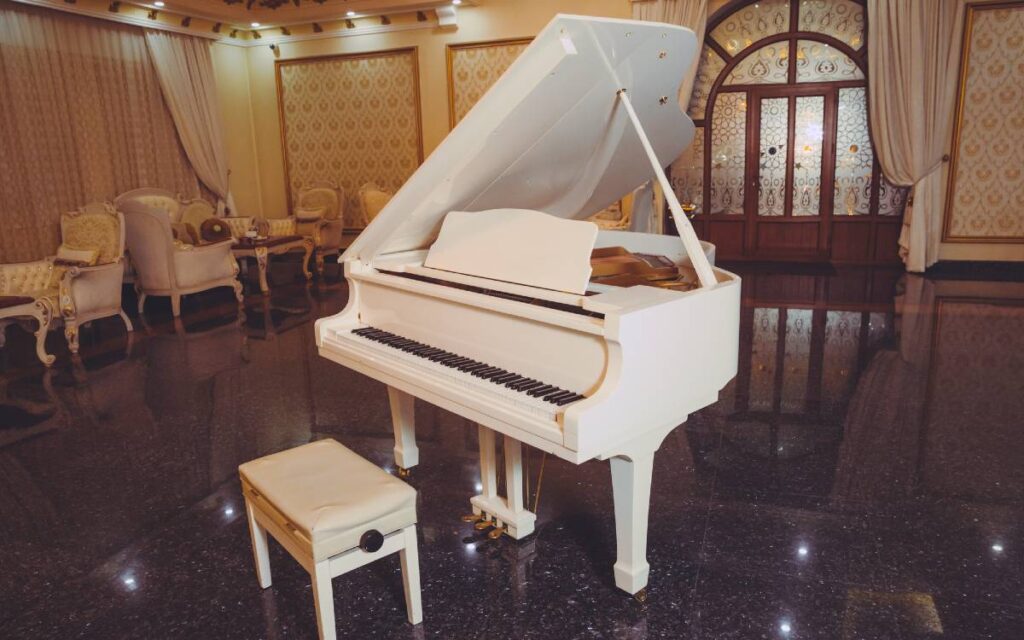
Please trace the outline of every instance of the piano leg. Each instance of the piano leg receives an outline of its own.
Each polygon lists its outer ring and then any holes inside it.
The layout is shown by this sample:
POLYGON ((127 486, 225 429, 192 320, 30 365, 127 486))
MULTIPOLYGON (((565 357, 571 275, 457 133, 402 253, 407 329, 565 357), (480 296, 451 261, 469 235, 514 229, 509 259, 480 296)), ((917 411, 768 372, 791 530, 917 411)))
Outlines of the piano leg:
POLYGON ((522 446, 520 442, 508 436, 504 436, 505 457, 506 497, 498 496, 495 432, 488 428, 478 424, 481 472, 481 494, 471 498, 474 514, 482 514, 495 521, 496 526, 501 527, 512 538, 521 539, 534 532, 536 515, 525 509, 524 501, 522 462, 522 446))
POLYGON ((415 437, 414 396, 389 386, 388 391, 389 401, 395 437, 394 457, 401 475, 407 475, 409 469, 418 464, 419 453, 415 437))
POLYGON ((617 560, 614 566, 615 585, 642 601, 646 599, 646 589, 650 569, 646 556, 650 497, 654 454, 660 447, 665 438, 675 427, 656 430, 629 444, 626 448, 605 453, 597 457, 610 460, 616 526, 617 560))
POLYGON ((616 586, 634 595, 645 588, 648 582, 649 570, 646 553, 650 493, 651 489, 654 450, 626 456, 617 456, 610 458, 616 527, 617 555, 614 572, 616 586))

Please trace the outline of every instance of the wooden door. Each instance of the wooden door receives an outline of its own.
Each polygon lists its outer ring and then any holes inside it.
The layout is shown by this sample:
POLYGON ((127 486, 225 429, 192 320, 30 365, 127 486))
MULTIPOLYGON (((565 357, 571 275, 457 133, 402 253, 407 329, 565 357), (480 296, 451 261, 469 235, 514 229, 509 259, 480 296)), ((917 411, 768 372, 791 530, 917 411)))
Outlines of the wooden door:
POLYGON ((829 240, 832 205, 832 189, 821 187, 833 183, 836 94, 833 88, 790 85, 758 87, 750 92, 750 113, 747 119, 746 184, 744 204, 745 234, 745 255, 756 259, 787 260, 828 259, 830 252, 829 240))

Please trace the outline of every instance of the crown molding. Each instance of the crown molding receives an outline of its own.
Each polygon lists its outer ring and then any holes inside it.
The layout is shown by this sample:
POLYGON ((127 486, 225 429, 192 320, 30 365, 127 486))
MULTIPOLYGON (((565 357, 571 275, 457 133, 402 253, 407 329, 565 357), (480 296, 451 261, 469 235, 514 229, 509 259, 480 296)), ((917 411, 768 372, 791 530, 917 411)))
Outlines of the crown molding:
MULTIPOLYGON (((269 27, 260 29, 261 39, 253 39, 248 36, 244 39, 232 38, 225 33, 207 33, 193 29, 151 20, 147 18, 113 12, 103 9, 93 9, 65 3, 56 4, 45 0, 12 0, 13 2, 85 16, 149 29, 166 31, 208 39, 226 45, 247 48, 292 43, 304 41, 346 37, 437 28, 441 27, 436 16, 432 16, 425 21, 406 24, 362 26, 350 29, 344 27, 336 30, 287 36, 272 36, 264 34, 278 27, 269 27)), ((235 27, 224 27, 228 31, 235 27)), ((245 29, 247 34, 252 29, 245 29)))
MULTIPOLYGON (((427 21, 398 25, 379 25, 364 27, 357 27, 352 29, 346 28, 318 33, 301 34, 288 36, 271 36, 263 35, 259 40, 249 39, 243 41, 221 42, 227 44, 245 48, 293 43, 304 41, 378 34, 385 33, 439 28, 439 24, 436 19, 428 19, 427 21)), ((263 30, 261 34, 267 31, 263 30)))
MULTIPOLYGON (((167 31, 219 41, 230 40, 228 36, 223 34, 205 33, 189 28, 158 22, 144 18, 97 9, 86 8, 64 3, 56 4, 42 0, 12 0, 13 2, 85 16, 151 29, 167 31)), ((237 42, 231 42, 231 44, 242 44, 237 42)))

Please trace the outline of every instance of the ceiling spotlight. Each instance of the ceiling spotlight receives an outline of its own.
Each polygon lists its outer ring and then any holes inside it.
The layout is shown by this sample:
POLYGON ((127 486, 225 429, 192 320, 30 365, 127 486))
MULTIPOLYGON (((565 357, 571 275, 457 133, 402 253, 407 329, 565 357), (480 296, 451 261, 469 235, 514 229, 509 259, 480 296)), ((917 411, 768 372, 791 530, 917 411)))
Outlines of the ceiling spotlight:
POLYGON ((252 22, 250 26, 254 28, 258 28, 262 25, 261 24, 260 22, 252 22))
POLYGON ((161 0, 156 0, 153 4, 157 7, 161 8, 165 6, 165 2, 161 0))
POLYGON ((462 2, 462 0, 452 0, 452 4, 457 6, 461 4, 462 2))
POLYGON ((354 11, 350 10, 346 12, 346 15, 349 17, 353 17, 357 14, 354 11))

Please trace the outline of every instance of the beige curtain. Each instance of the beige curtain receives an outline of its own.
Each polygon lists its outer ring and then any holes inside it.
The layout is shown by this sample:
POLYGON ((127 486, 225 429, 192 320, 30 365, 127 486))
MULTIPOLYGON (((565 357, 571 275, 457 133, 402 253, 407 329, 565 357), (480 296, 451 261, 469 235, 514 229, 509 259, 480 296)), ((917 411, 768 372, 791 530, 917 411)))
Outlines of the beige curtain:
MULTIPOLYGON (((699 54, 703 41, 707 20, 708 0, 632 0, 632 17, 637 20, 660 22, 683 26, 693 30, 696 36, 697 47, 692 64, 683 79, 678 97, 680 107, 686 112, 693 86, 699 62, 699 54)), ((660 233, 663 227, 664 197, 652 182, 634 192, 631 230, 650 233, 660 233)))
POLYGON ((221 119, 217 102, 216 85, 210 51, 210 42, 202 38, 178 35, 160 31, 146 30, 145 39, 162 88, 164 97, 174 121, 182 144, 196 174, 206 187, 230 207, 228 159, 223 140, 221 119))
POLYGON ((913 204, 906 209, 900 240, 900 253, 909 271, 921 272, 938 260, 944 200, 943 157, 948 151, 954 115, 964 4, 961 0, 868 0, 869 115, 875 151, 886 177, 896 185, 913 186, 913 204))
POLYGON ((0 221, 0 262, 26 261, 53 254, 59 242, 59 215, 91 201, 115 198, 117 194, 139 186, 161 187, 190 196, 198 195, 198 182, 180 145, 140 30, 114 24, 0 0, 0 221))

